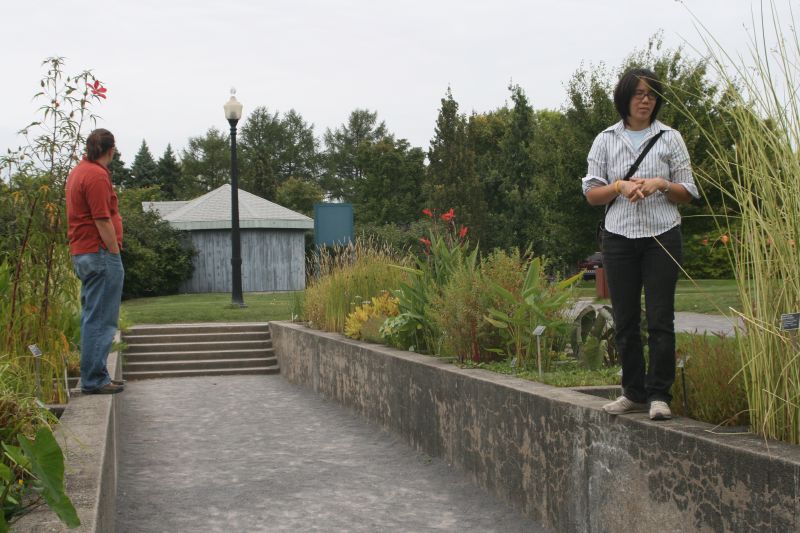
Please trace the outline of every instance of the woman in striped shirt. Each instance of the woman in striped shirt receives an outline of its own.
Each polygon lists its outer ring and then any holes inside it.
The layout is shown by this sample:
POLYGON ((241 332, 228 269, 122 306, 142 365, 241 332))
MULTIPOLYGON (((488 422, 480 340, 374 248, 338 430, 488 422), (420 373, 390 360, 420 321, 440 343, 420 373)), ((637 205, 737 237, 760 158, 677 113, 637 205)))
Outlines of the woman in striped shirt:
POLYGON ((622 363, 622 396, 603 407, 607 412, 614 415, 649 410, 650 418, 656 420, 672 418, 669 405, 675 372, 674 296, 682 253, 679 212, 676 205, 699 197, 692 175, 688 152, 680 133, 655 119, 662 104, 662 86, 655 73, 646 69, 631 69, 623 75, 615 88, 614 102, 622 120, 603 131, 596 137, 588 156, 588 172, 583 181, 583 192, 590 205, 607 205, 603 241, 603 262, 610 291, 616 330, 615 339, 622 363), (648 331, 649 365, 646 369, 640 332, 641 296, 644 287, 648 331), (650 140, 663 131, 641 162, 637 172, 627 181, 624 177, 650 140))

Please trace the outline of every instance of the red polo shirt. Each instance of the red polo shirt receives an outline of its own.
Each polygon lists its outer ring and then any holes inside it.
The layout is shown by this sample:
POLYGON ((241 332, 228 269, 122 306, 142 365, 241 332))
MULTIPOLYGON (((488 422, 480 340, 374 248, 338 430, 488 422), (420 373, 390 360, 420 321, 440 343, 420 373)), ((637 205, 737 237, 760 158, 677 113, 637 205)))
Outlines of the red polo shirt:
POLYGON ((110 219, 115 230, 118 243, 121 249, 123 232, 122 220, 118 208, 118 199, 111 182, 108 170, 100 164, 84 158, 71 172, 66 182, 66 202, 68 218, 68 233, 71 255, 99 252, 100 247, 105 248, 95 223, 95 219, 110 219))

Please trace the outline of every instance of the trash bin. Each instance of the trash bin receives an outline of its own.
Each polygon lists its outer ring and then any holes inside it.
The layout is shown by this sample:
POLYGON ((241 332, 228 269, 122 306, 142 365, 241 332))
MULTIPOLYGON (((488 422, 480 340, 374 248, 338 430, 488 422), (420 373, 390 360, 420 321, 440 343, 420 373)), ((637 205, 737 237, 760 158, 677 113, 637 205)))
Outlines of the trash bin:
POLYGON ((605 275, 604 268, 598 267, 595 271, 596 290, 596 294, 597 298, 606 299, 610 298, 610 292, 608 286, 607 280, 605 275))

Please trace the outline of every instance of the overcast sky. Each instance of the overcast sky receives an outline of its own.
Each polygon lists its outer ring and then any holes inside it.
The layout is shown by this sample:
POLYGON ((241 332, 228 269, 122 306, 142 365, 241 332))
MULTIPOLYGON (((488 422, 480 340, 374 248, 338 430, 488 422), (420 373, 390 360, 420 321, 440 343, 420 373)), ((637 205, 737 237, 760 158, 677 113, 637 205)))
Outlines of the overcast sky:
MULTIPOLYGON (((508 82, 521 84, 535 108, 560 108, 565 102, 565 84, 579 66, 604 63, 615 69, 633 50, 644 47, 651 35, 662 29, 667 46, 686 44, 702 47, 687 5, 728 50, 745 53, 752 9, 758 9, 758 0, 594 0, 233 0, 3 0, 0 44, 3 81, 0 85, 0 150, 20 144, 16 132, 36 117, 37 104, 30 99, 38 89, 42 60, 52 55, 66 56, 70 73, 90 68, 108 89, 108 100, 96 108, 102 119, 99 125, 113 131, 124 160, 130 165, 143 137, 157 160, 169 142, 179 154, 190 136, 203 135, 209 127, 228 128, 222 109, 233 85, 246 114, 259 105, 283 112, 293 108, 314 126, 317 137, 343 123, 354 108, 374 109, 395 135, 427 149, 442 96, 449 84, 463 112, 486 111, 502 106, 508 99, 508 82)), ((784 12, 790 2, 778 2, 784 12)))

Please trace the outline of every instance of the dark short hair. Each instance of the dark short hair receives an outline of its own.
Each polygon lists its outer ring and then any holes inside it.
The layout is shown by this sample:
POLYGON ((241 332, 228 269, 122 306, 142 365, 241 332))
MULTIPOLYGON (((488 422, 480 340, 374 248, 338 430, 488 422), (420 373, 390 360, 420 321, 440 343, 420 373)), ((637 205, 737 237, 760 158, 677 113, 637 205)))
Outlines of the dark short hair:
POLYGON ((630 113, 630 103, 640 81, 645 81, 650 88, 656 95, 656 100, 654 108, 650 118, 650 124, 655 120, 663 103, 662 84, 657 75, 651 70, 644 68, 633 68, 624 73, 617 84, 614 93, 614 104, 622 120, 627 124, 627 120, 630 113))
POLYGON ((96 161, 110 149, 115 146, 115 140, 113 134, 109 131, 105 129, 96 129, 90 133, 87 139, 86 148, 87 159, 91 161, 96 161))

